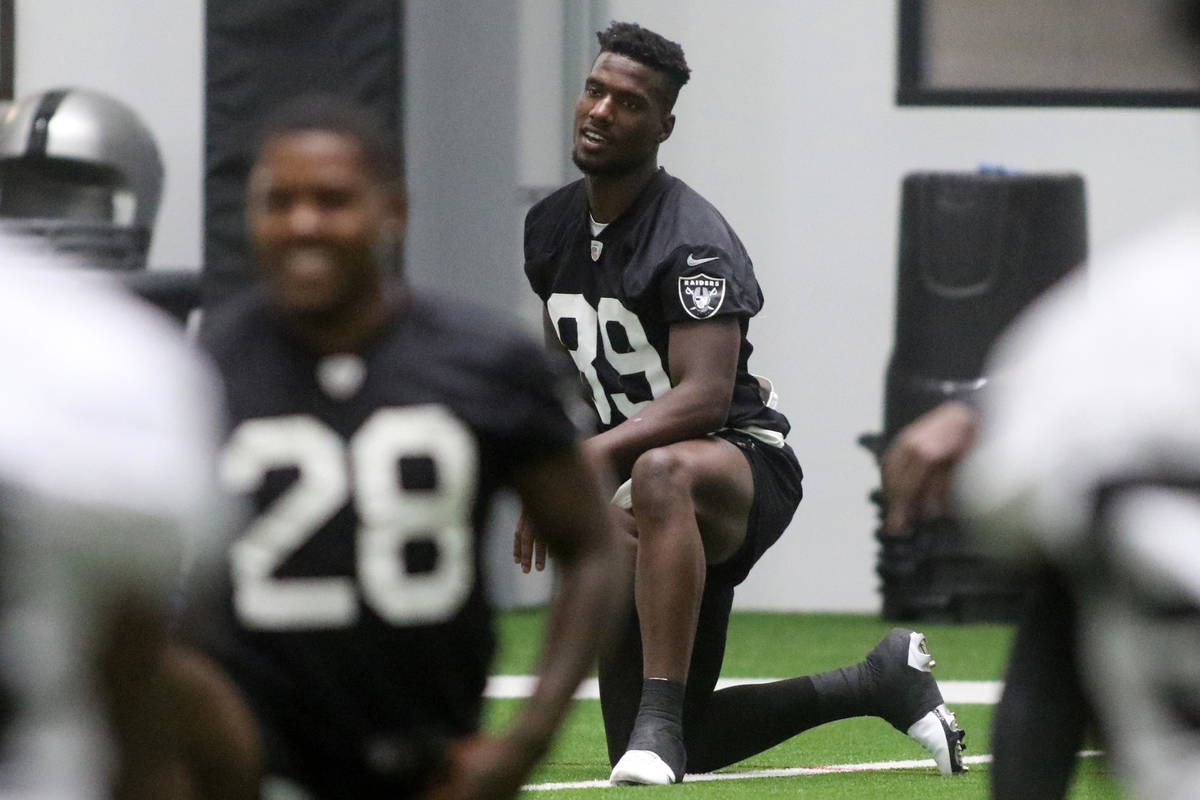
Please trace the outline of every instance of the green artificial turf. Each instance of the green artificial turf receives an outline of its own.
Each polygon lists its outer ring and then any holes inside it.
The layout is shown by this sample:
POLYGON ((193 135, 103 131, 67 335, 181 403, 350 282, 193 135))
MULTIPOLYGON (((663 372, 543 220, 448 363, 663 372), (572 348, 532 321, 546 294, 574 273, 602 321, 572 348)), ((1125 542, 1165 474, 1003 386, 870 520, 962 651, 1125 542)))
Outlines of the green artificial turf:
MULTIPOLYGON (((932 766, 910 769, 713 781, 688 780, 682 786, 579 788, 524 792, 525 800, 576 798, 604 800, 671 798, 729 798, 733 800, 765 798, 872 798, 938 800, 943 797, 964 800, 988 797, 988 764, 975 764, 966 776, 942 778, 932 766)), ((787 677, 815 672, 859 660, 892 625, 870 615, 736 612, 731 622, 724 677, 787 677)), ((764 753, 721 771, 740 773, 759 770, 924 759, 926 753, 910 739, 876 718, 858 718, 829 724, 804 733, 764 753)), ((943 680, 1000 680, 1013 634, 1011 626, 983 624, 921 624, 911 626, 925 633, 937 664, 934 675, 943 680)), ((596 781, 607 778, 608 765, 598 701, 577 701, 549 755, 531 778, 531 783, 596 781)), ((528 674, 534 671, 544 615, 540 610, 515 610, 497 616, 501 644, 493 674, 528 674)), ((1081 758, 1070 800, 1112 800, 1122 796, 1103 758, 1081 758)), ((967 756, 990 753, 989 735, 992 706, 953 704, 966 735, 967 756)), ((518 700, 493 700, 488 703, 487 728, 500 730, 519 706, 518 700)))
MULTIPOLYGON (((837 667, 861 659, 892 626, 906 624, 881 622, 876 616, 856 614, 790 614, 771 612, 735 612, 731 620, 723 675, 743 677, 791 677, 837 667)), ((938 665, 934 673, 941 680, 995 680, 1001 678, 1012 633, 1012 626, 995 624, 952 624, 906 623, 924 633, 938 665)), ((493 674, 529 674, 534 670, 545 616, 541 609, 521 609, 501 613, 497 618, 500 647, 493 669, 493 674)))

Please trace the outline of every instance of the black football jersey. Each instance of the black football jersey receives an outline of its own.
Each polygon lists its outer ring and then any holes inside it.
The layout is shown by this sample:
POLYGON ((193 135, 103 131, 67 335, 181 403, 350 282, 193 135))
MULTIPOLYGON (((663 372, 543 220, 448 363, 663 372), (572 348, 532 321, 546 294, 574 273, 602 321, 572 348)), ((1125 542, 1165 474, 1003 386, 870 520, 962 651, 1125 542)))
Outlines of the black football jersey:
POLYGON ((319 357, 288 335, 258 299, 245 304, 210 324, 206 343, 225 381, 231 423, 221 471, 227 487, 252 499, 250 523, 229 549, 224 636, 211 646, 290 753, 310 762, 303 769, 357 771, 404 769, 421 743, 476 731, 493 643, 490 614, 481 580, 481 531, 489 498, 521 467, 571 445, 576 439, 540 345, 459 305, 409 297, 382 334, 359 353, 319 357))
POLYGON ((685 183, 660 169, 636 200, 595 237, 591 232, 584 180, 567 185, 532 207, 525 221, 525 271, 532 287, 542 300, 560 341, 571 355, 590 393, 602 430, 620 424, 670 388, 668 351, 670 325, 731 315, 740 319, 741 343, 734 392, 726 426, 733 428, 757 427, 787 435, 788 419, 765 403, 759 381, 747 370, 752 347, 747 337, 749 319, 761 309, 764 299, 745 248, 720 212, 685 183))

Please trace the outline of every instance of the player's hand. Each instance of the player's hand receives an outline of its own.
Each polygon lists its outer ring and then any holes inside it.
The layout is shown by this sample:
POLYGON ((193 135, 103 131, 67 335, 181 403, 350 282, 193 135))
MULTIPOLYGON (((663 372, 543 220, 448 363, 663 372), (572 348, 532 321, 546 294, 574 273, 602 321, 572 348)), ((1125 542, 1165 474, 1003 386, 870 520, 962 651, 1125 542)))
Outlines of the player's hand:
POLYGON ((977 413, 973 408, 959 401, 948 401, 919 417, 900 431, 883 457, 882 468, 882 487, 887 503, 884 531, 893 534, 904 533, 914 520, 936 516, 946 512, 953 470, 973 443, 978 426, 977 413))
POLYGON ((511 739, 503 737, 474 736, 455 741, 449 747, 442 775, 424 796, 424 800, 499 800, 516 796, 536 760, 536 756, 524 751, 511 739))
POLYGON ((535 536, 531 526, 524 512, 522 512, 514 536, 514 562, 522 567, 523 572, 527 574, 532 568, 538 571, 544 570, 547 556, 547 545, 535 536))

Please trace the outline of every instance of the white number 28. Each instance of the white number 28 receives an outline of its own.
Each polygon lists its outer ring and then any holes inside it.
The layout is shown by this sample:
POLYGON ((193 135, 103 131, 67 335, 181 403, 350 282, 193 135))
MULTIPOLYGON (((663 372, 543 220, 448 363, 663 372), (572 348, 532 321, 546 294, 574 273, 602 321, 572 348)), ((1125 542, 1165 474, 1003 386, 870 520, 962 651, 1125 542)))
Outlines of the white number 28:
POLYGON ((477 484, 477 446, 470 429, 441 406, 378 409, 347 442, 317 418, 301 415, 250 420, 237 427, 222 457, 222 479, 230 490, 243 495, 257 490, 271 469, 296 468, 299 477, 252 522, 230 551, 235 610, 243 623, 255 629, 343 628, 356 622, 360 599, 393 625, 431 624, 451 618, 468 598, 475 578, 471 512, 477 484), (273 573, 349 502, 353 504, 360 522, 356 535, 356 576, 277 577, 273 573), (402 487, 398 465, 403 456, 427 457, 434 463, 434 486, 413 490, 402 487), (434 542, 438 552, 432 571, 410 574, 404 563, 405 544, 417 539, 434 542))

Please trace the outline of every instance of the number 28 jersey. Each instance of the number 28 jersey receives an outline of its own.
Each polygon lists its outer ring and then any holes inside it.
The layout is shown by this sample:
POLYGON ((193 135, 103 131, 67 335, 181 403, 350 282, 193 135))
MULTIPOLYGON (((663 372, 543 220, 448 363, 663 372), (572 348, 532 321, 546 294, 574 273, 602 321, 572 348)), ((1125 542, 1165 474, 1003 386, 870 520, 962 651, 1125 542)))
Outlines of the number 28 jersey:
POLYGON ((604 431, 634 416, 637 410, 670 389, 668 349, 670 325, 730 316, 740 320, 741 342, 734 390, 726 427, 773 433, 780 442, 790 428, 786 418, 767 404, 759 380, 749 372, 748 364, 753 348, 747 338, 749 319, 761 309, 764 299, 745 248, 719 211, 685 183, 660 169, 635 201, 597 235, 592 235, 584 180, 567 185, 533 206, 525 223, 525 271, 531 285, 545 305, 551 323, 587 385, 604 431))
POLYGON ((214 321, 207 343, 225 382, 232 427, 221 465, 228 488, 251 499, 253 517, 229 551, 228 629, 215 648, 255 706, 299 753, 366 763, 392 739, 463 735, 475 730, 494 639, 479 564, 487 501, 520 468, 572 445, 577 433, 565 415, 540 346, 505 328, 479 322, 479 314, 456 305, 410 297, 381 334, 360 353, 319 357, 289 336, 258 299, 214 321))

